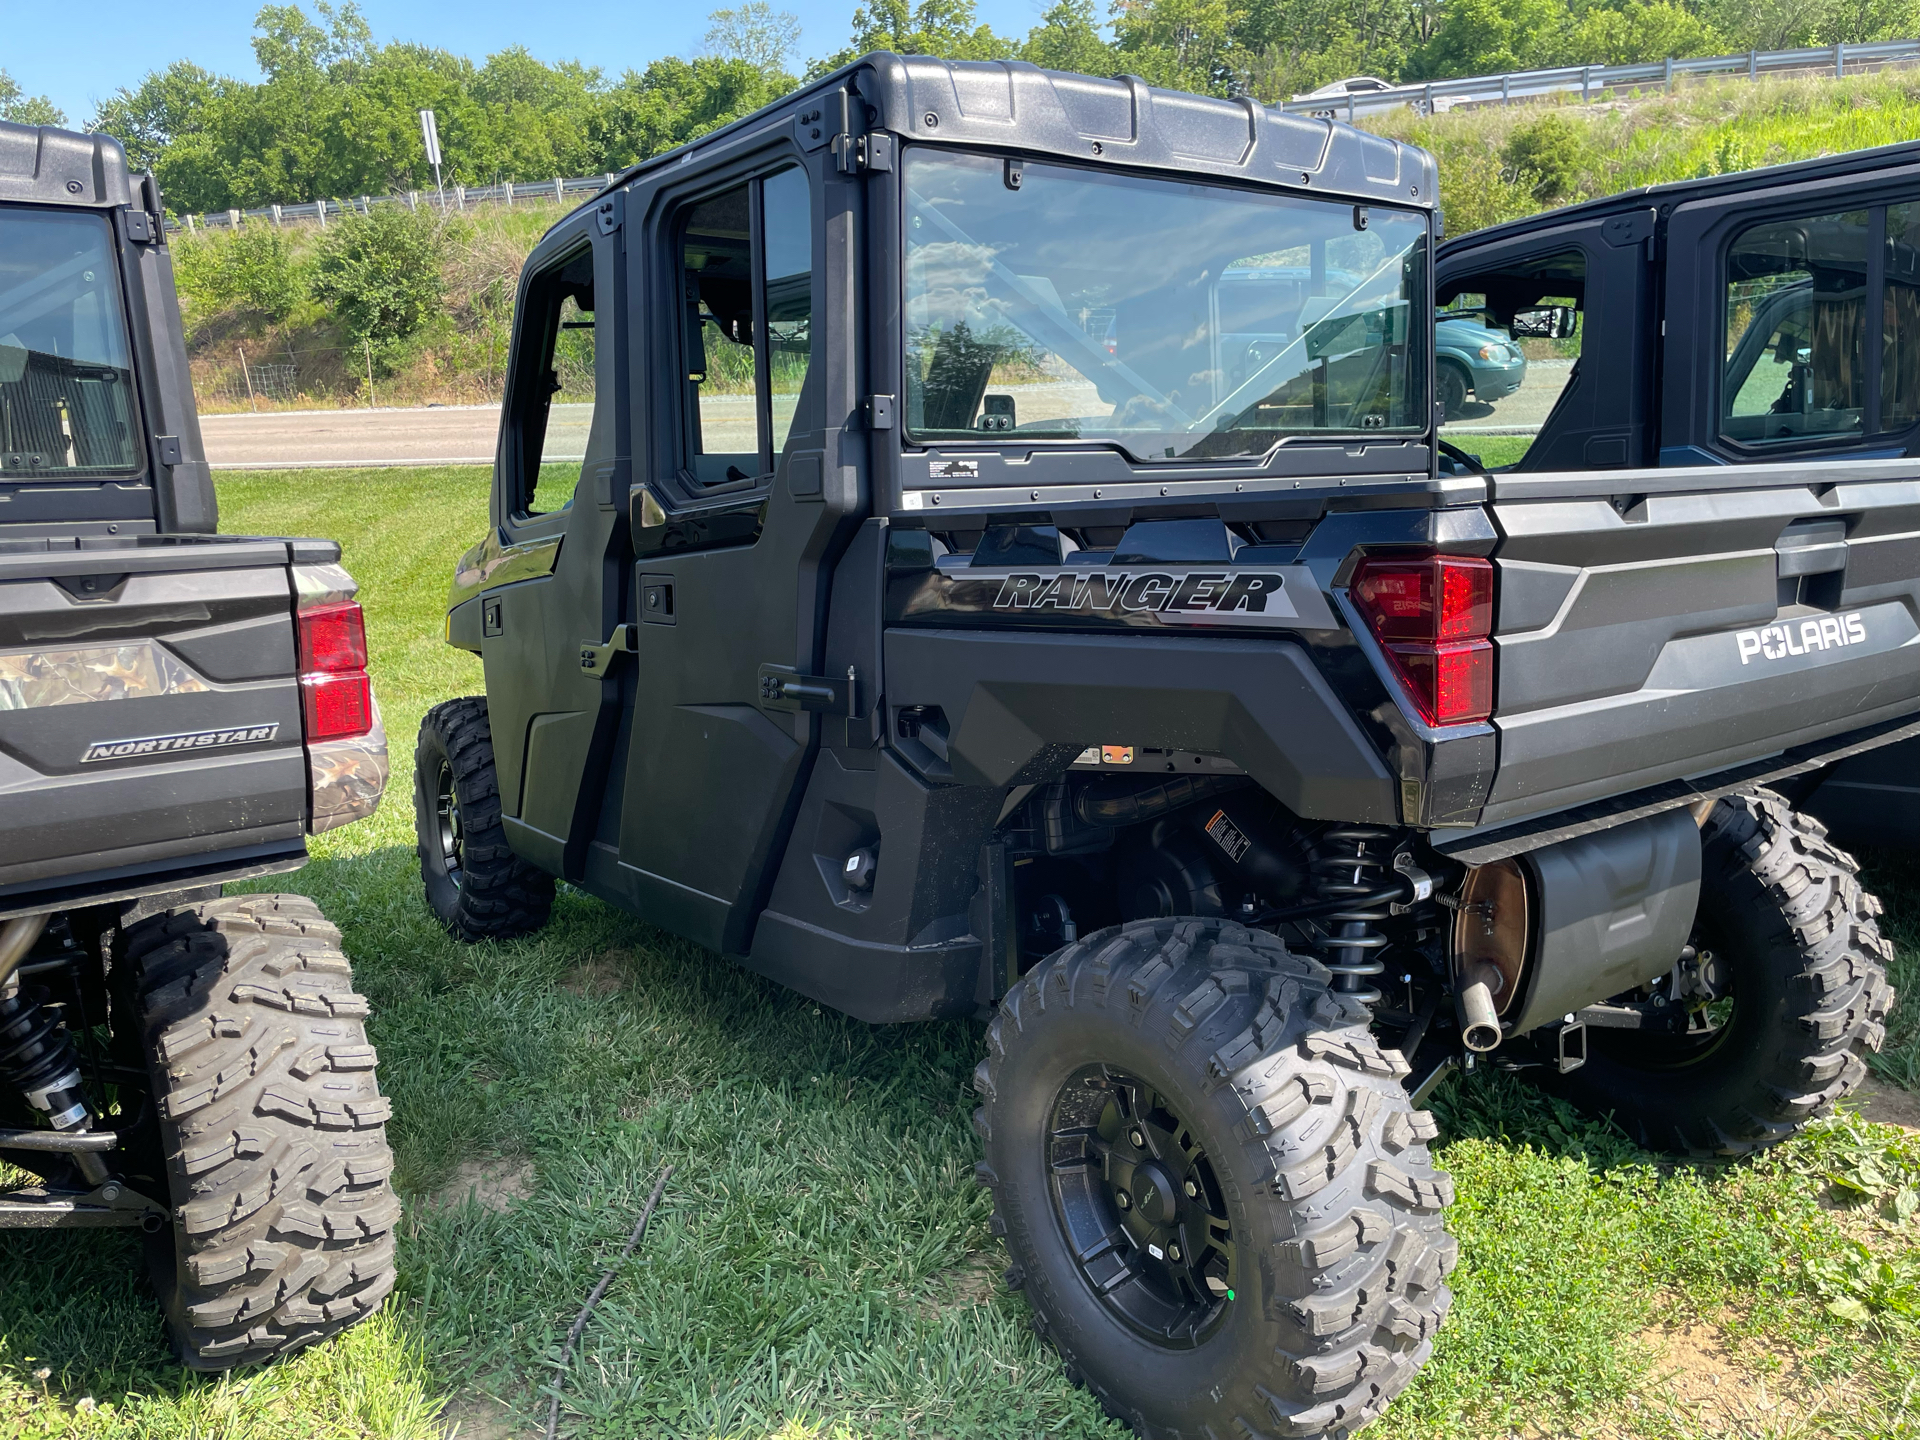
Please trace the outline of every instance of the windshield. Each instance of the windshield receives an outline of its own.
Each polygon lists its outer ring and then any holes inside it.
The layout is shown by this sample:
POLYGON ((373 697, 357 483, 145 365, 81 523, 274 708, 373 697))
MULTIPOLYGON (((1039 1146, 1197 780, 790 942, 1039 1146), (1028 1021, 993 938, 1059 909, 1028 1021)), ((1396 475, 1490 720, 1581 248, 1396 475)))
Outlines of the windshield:
POLYGON ((141 465, 132 418, 132 382, 126 329, 108 221, 95 215, 0 208, 0 476, 9 479, 61 478, 96 473, 125 473, 141 465))
POLYGON ((1110 441, 1138 460, 1262 456, 1287 435, 1425 431, 1426 218, 1423 214, 917 148, 907 154, 906 388, 908 438, 922 442, 995 437, 1110 441))

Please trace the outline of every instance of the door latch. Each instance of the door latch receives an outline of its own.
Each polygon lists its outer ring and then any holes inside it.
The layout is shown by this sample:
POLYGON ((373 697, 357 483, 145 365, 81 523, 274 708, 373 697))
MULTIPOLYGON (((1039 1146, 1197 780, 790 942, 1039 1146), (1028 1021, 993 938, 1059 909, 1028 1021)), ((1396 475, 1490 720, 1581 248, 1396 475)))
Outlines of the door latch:
POLYGON ((824 677, 804 675, 787 666, 764 664, 759 668, 759 692, 761 705, 766 709, 787 712, 803 711, 843 715, 849 718, 858 718, 858 681, 854 667, 850 665, 843 677, 824 677))
POLYGON ((579 663, 582 673, 603 678, 609 673, 614 659, 619 653, 637 651, 636 627, 630 624, 614 626, 612 634, 604 643, 581 642, 579 663))

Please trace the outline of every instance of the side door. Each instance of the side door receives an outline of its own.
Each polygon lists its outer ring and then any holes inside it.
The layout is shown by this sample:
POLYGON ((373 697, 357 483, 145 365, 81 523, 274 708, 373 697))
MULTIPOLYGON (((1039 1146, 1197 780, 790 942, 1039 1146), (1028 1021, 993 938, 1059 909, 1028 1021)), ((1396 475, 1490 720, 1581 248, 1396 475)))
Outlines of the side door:
POLYGON ((1442 249, 1436 272, 1436 393, 1447 407, 1440 438, 1492 467, 1534 472, 1612 468, 1652 463, 1650 414, 1654 372, 1652 267, 1647 256, 1654 228, 1651 209, 1551 226, 1478 245, 1469 240, 1442 249), (1577 314, 1572 334, 1540 333, 1544 307, 1571 307, 1577 314))
POLYGON ((1762 463, 1802 459, 1872 459, 1912 455, 1920 445, 1920 167, 1905 164, 1874 174, 1855 174, 1710 198, 1678 206, 1668 221, 1668 309, 1661 419, 1663 456, 1681 456, 1680 463, 1762 463))
POLYGON ((625 197, 617 193, 563 222, 538 245, 523 268, 492 497, 493 552, 482 607, 482 649, 505 830, 515 851, 553 874, 579 880, 599 808, 603 776, 619 716, 619 690, 608 682, 605 643, 625 618, 628 539, 624 512, 631 471, 631 421, 624 405, 625 353, 621 324, 626 295, 621 226, 625 197))
POLYGON ((717 157, 697 176, 665 187, 652 199, 646 239, 647 292, 654 306, 646 374, 635 378, 651 421, 631 505, 637 657, 615 856, 596 845, 588 881, 669 928, 729 954, 745 953, 824 724, 871 703, 846 676, 819 677, 832 568, 863 510, 864 451, 851 361, 854 243, 860 187, 838 175, 824 152, 761 140, 750 153, 717 157))

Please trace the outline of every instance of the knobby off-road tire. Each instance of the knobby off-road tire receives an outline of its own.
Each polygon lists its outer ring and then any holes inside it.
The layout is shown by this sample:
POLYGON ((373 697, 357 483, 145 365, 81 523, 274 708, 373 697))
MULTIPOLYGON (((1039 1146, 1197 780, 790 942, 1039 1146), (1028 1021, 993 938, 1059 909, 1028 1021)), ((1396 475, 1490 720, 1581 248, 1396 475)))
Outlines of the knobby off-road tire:
POLYGON ((1373 1040, 1365 1007, 1330 993, 1328 971, 1271 936, 1222 919, 1161 919, 1104 930, 1059 952, 1030 972, 1002 1001, 973 1083, 985 1102, 975 1114, 987 1155, 977 1174, 995 1195, 994 1231, 1004 1236, 1013 1261, 1007 1280, 1029 1296, 1035 1326, 1111 1413, 1151 1440, 1345 1436, 1380 1413, 1426 1359, 1451 1298, 1444 1282, 1458 1251, 1442 1225, 1452 1183, 1430 1163, 1433 1118, 1412 1108, 1400 1081, 1408 1066, 1373 1040), (1204 1230, 1216 1272, 1203 1291, 1133 1238, 1167 1181, 1192 1199, 1176 1225, 1191 1268, 1204 1230), (1155 1286, 1205 1297, 1181 1310, 1154 1310, 1155 1286), (1137 1317, 1176 1314, 1176 1335, 1150 1336, 1137 1317), (1129 1171, 1137 1134, 1158 1157, 1129 1171), (1085 1239, 1105 1225, 1113 1248, 1085 1239), (1122 1173, 1141 1199, 1111 1184, 1122 1173), (1127 1108, 1151 1105, 1137 1126, 1127 1108))
POLYGON ((123 934, 117 960, 132 967, 175 1221, 155 1277, 175 1347, 186 1366, 209 1371, 267 1361, 324 1339, 375 1312, 395 1283, 393 1230, 401 1210, 388 1182, 393 1163, 384 1128, 391 1107, 378 1091, 375 1052, 365 1036, 366 1000, 355 992, 338 931, 309 899, 295 895, 251 895, 208 901, 141 920, 123 934))
POLYGON ((1703 830, 1703 875, 1695 944, 1711 947, 1731 980, 1732 1018, 1708 1040, 1589 1029, 1587 1064, 1548 1084, 1595 1114, 1609 1114, 1635 1140, 1651 1149, 1710 1156, 1739 1156, 1792 1137, 1866 1079, 1865 1055, 1880 1048, 1894 995, 1885 974, 1893 950, 1877 926, 1881 903, 1861 886, 1854 858, 1830 843, 1820 822, 1794 811, 1776 792, 1720 800, 1703 830))
POLYGON ((513 938, 540 930, 549 919, 554 893, 553 878, 513 854, 506 840, 485 697, 466 697, 435 706, 423 719, 416 752, 415 783, 416 828, 423 883, 429 907, 450 933, 464 941, 513 938))

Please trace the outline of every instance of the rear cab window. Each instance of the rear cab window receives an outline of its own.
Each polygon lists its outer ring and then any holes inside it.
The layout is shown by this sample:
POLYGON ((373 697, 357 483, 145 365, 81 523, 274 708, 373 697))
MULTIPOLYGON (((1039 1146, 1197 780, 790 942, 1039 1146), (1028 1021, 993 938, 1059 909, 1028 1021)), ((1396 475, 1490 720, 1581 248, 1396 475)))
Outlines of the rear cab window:
POLYGON ((105 216, 48 210, 0 209, 0 478, 11 480, 63 479, 129 474, 143 468, 126 321, 112 232, 105 216))

